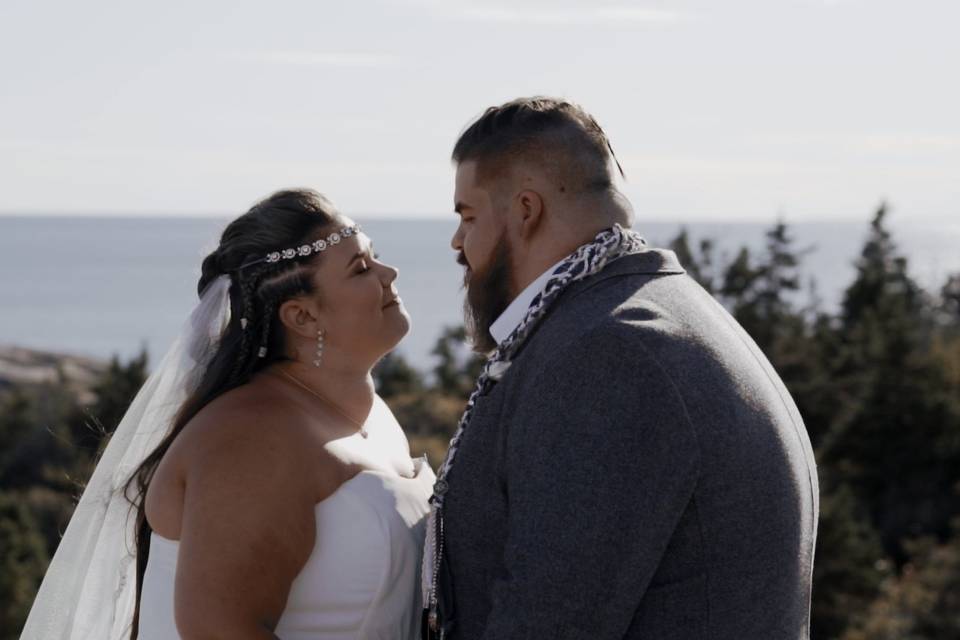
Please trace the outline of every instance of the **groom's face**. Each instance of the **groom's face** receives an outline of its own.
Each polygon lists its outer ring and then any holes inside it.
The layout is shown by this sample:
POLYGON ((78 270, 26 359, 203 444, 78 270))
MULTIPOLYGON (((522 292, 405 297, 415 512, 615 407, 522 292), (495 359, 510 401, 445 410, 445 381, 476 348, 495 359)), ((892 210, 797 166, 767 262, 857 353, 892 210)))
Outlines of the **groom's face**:
POLYGON ((492 190, 478 184, 476 162, 466 161, 458 165, 455 192, 455 210, 460 217, 460 223, 451 241, 451 247, 458 252, 457 261, 465 268, 464 281, 466 296, 464 308, 466 327, 477 351, 488 352, 497 346, 489 331, 490 326, 509 305, 513 297, 511 283, 511 247, 505 223, 505 211, 498 210, 492 190))

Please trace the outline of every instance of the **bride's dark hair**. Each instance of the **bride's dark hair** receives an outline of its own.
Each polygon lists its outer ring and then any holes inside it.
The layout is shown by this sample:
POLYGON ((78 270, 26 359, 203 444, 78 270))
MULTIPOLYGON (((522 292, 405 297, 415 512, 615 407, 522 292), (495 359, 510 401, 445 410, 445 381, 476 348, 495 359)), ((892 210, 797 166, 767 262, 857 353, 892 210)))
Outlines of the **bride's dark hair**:
POLYGON ((315 293, 310 273, 321 257, 318 252, 304 258, 243 266, 272 252, 300 246, 320 236, 322 231, 334 223, 338 213, 328 200, 314 190, 282 190, 257 203, 247 212, 231 222, 222 233, 218 248, 203 260, 198 295, 217 277, 227 273, 231 279, 229 291, 231 310, 230 320, 206 369, 200 373, 198 386, 178 410, 167 435, 136 469, 123 488, 136 512, 136 599, 130 640, 137 640, 142 587, 149 551, 151 529, 145 517, 145 496, 152 477, 162 457, 185 426, 200 410, 220 395, 247 382, 255 372, 276 361, 286 359, 283 353, 284 334, 276 313, 280 304, 294 296, 315 293), (240 317, 249 320, 246 329, 241 326, 240 317), (257 357, 262 347, 266 347, 266 357, 257 357), (129 498, 131 487, 135 497, 129 498))

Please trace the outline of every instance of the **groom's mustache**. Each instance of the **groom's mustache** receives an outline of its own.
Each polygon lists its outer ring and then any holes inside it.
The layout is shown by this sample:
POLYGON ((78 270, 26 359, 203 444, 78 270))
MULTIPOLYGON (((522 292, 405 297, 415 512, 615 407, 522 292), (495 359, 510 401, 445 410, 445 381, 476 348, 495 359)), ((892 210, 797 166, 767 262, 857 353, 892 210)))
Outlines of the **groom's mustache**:
POLYGON ((463 278, 462 286, 465 288, 469 287, 472 275, 472 270, 463 252, 462 251, 457 254, 456 262, 465 268, 463 278))
POLYGON ((505 310, 511 301, 510 286, 510 245, 502 235, 494 250, 483 265, 478 265, 476 270, 472 269, 463 251, 457 253, 457 263, 465 267, 463 284, 466 294, 464 301, 464 316, 467 333, 473 344, 473 349, 479 353, 488 353, 497 347, 497 343, 489 331, 491 325, 505 310))

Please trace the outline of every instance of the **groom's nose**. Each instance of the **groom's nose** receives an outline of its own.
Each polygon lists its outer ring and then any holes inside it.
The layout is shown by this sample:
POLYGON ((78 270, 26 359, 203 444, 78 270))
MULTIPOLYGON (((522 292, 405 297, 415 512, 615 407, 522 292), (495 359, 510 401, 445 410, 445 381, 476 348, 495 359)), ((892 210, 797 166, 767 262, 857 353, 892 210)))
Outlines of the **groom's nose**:
POLYGON ((453 250, 458 252, 462 252, 462 235, 463 237, 462 228, 462 223, 461 223, 454 234, 451 239, 450 245, 453 250))

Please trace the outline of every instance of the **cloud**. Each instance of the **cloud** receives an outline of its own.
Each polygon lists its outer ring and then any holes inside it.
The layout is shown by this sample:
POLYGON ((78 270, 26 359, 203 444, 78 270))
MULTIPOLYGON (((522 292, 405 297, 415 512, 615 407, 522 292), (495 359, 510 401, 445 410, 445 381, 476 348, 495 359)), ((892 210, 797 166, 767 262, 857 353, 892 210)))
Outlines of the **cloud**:
MULTIPOLYGON (((636 177, 648 177, 654 176, 658 178, 682 176, 709 176, 713 178, 724 178, 746 176, 766 176, 781 175, 798 169, 799 163, 767 158, 707 157, 702 155, 664 154, 634 154, 626 153, 619 156, 629 181, 636 177)), ((813 167, 827 172, 828 168, 813 167)))
POLYGON ((409 4, 446 19, 465 22, 548 26, 585 25, 653 24, 660 25, 672 24, 691 18, 691 13, 681 11, 632 6, 608 1, 604 4, 592 6, 585 3, 571 3, 559 6, 556 1, 540 2, 519 0, 509 5, 459 0, 406 0, 409 4))
POLYGON ((870 152, 913 152, 920 153, 953 152, 960 150, 960 136, 948 134, 930 133, 902 132, 893 133, 885 132, 854 133, 829 131, 817 131, 799 132, 782 131, 761 133, 747 136, 746 140, 762 145, 801 148, 816 147, 842 149, 870 152))
POLYGON ((379 53, 349 52, 326 52, 295 50, 277 50, 273 51, 241 51, 229 52, 223 55, 225 59, 234 61, 303 66, 321 66, 343 68, 384 68, 395 67, 401 64, 402 60, 399 56, 379 53))
POLYGON ((960 150, 960 136, 921 134, 873 134, 866 136, 863 140, 863 146, 870 151, 914 151, 919 152, 942 151, 953 151, 960 150))
POLYGON ((503 6, 487 5, 483 6, 461 6, 454 11, 463 19, 473 21, 518 24, 557 25, 604 24, 637 23, 664 24, 676 23, 685 18, 685 14, 675 11, 618 6, 576 7, 562 8, 523 8, 503 6))

